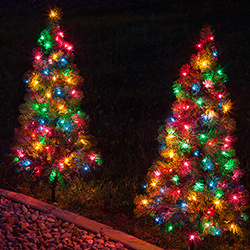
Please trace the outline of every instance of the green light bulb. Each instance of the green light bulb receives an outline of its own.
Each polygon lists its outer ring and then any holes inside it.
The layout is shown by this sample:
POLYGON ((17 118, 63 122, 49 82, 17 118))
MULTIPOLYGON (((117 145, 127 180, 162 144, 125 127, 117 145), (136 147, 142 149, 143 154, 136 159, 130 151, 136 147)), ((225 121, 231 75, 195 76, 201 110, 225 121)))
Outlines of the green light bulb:
POLYGON ((197 101, 197 104, 200 105, 203 103, 203 99, 201 98, 200 97, 197 101))
POLYGON ((174 132, 174 128, 173 130, 172 128, 168 130, 169 135, 170 134, 174 134, 175 130, 174 132))
POLYGON ((35 104, 34 107, 34 109, 37 109, 35 110, 39 109, 39 105, 37 104, 35 104))
POLYGON ((196 182, 196 184, 194 186, 194 190, 197 191, 202 191, 204 188, 204 184, 200 182, 196 182))
POLYGON ((200 135, 201 139, 205 139, 207 137, 203 134, 200 135))
POLYGON ((178 175, 174 175, 176 176, 173 176, 172 180, 176 183, 177 183, 179 179, 178 175))

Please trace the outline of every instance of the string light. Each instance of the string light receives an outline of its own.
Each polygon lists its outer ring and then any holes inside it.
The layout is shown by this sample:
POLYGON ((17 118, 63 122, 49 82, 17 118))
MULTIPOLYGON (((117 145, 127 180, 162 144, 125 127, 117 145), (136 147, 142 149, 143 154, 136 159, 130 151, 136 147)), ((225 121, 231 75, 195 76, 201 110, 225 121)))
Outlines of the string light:
POLYGON ((101 157, 95 148, 87 130, 87 115, 80 110, 80 102, 83 97, 80 87, 82 80, 76 65, 74 63, 73 45, 65 40, 63 31, 60 28, 59 21, 61 17, 61 13, 59 9, 54 8, 48 12, 48 27, 43 30, 38 38, 38 48, 34 50, 33 65, 33 69, 25 75, 24 81, 27 85, 27 90, 29 94, 21 109, 22 117, 21 127, 15 134, 15 144, 12 149, 13 153, 13 159, 19 171, 29 171, 29 175, 36 175, 36 178, 41 177, 48 177, 49 181, 54 182, 56 179, 61 185, 66 186, 65 181, 74 176, 76 171, 82 174, 87 171, 97 169, 102 163, 101 157), (78 98, 77 102, 74 98, 78 98))
POLYGON ((140 214, 149 214, 154 217, 156 224, 164 223, 165 231, 175 230, 188 233, 189 240, 193 242, 208 234, 214 236, 219 236, 225 231, 230 230, 234 233, 240 233, 238 224, 243 225, 239 212, 245 209, 247 198, 244 188, 240 186, 239 181, 241 174, 238 169, 239 163, 232 147, 233 141, 231 136, 235 128, 234 120, 229 117, 232 104, 227 98, 226 77, 218 62, 217 51, 214 45, 214 37, 210 27, 206 27, 202 30, 200 40, 197 44, 197 51, 195 55, 191 56, 190 63, 186 64, 181 68, 179 77, 172 86, 177 99, 172 106, 172 115, 166 122, 164 129, 160 130, 159 139, 161 145, 159 149, 159 155, 155 164, 150 168, 148 176, 152 176, 145 190, 146 194, 139 197, 136 210, 140 214), (142 206, 144 199, 151 202, 145 202, 146 206, 142 206))

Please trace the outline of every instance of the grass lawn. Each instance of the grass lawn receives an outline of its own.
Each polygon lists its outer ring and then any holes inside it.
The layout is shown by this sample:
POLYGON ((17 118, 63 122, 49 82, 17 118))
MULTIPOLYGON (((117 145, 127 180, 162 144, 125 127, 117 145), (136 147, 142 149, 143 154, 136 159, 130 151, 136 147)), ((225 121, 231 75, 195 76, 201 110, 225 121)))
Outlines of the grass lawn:
MULTIPOLYGON (((174 98, 172 87, 173 81, 177 79, 181 66, 189 61, 190 56, 194 53, 200 30, 205 23, 212 25, 219 54, 220 63, 224 68, 229 79, 228 87, 234 107, 232 114, 237 124, 236 136, 239 138, 235 146, 242 170, 246 171, 241 183, 250 191, 249 145, 249 125, 250 117, 249 86, 250 58, 249 7, 248 1, 223 1, 194 1, 190 5, 183 1, 165 1, 150 4, 90 7, 65 9, 61 27, 65 30, 67 40, 72 41, 75 49, 75 61, 85 81, 83 89, 85 95, 81 109, 91 117, 90 132, 96 138, 103 157, 103 166, 100 171, 83 179, 75 178, 67 190, 57 189, 59 206, 104 223, 164 248, 186 249, 186 238, 179 232, 171 234, 162 232, 160 228, 152 223, 151 218, 135 218, 133 198, 140 193, 148 169, 157 155, 157 141, 158 129, 169 115, 174 98)), ((41 31, 46 27, 46 10, 39 8, 18 8, 12 9, 0 8, 0 87, 0 188, 22 192, 48 202, 47 184, 23 182, 24 177, 15 174, 8 155, 15 128, 19 126, 18 121, 19 112, 17 107, 24 101, 25 85, 22 81, 23 75, 26 71, 32 69, 32 51, 37 45, 37 40, 41 31)), ((207 237, 196 249, 247 249, 250 237, 240 238, 227 234, 221 237, 207 237)))

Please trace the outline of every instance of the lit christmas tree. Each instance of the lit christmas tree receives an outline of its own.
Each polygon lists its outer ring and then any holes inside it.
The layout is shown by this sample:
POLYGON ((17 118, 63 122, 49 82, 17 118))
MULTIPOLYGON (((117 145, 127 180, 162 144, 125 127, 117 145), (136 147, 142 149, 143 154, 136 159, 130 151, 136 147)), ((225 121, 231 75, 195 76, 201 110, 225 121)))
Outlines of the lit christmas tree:
POLYGON ((19 120, 22 128, 15 130, 15 141, 12 149, 14 157, 14 161, 18 166, 19 171, 25 170, 29 171, 34 178, 48 178, 52 184, 52 199, 55 199, 55 187, 58 180, 62 184, 76 172, 87 172, 101 164, 101 159, 95 148, 96 144, 93 139, 88 133, 87 129, 88 125, 88 117, 80 108, 83 94, 80 88, 83 80, 79 75, 77 67, 73 63, 74 57, 72 44, 64 40, 64 33, 58 26, 61 14, 58 8, 50 11, 49 18, 48 27, 42 31, 38 40, 39 48, 34 51, 33 71, 26 73, 24 81, 27 85, 27 93, 24 104, 20 106, 20 110, 21 114, 19 120))
POLYGON ((137 205, 136 211, 138 215, 150 214, 154 218, 155 222, 162 225, 165 231, 171 231, 178 228, 189 235, 189 239, 192 241, 204 235, 220 235, 225 231, 231 231, 237 234, 242 234, 241 226, 247 218, 243 211, 247 204, 247 194, 239 180, 242 175, 233 147, 233 143, 236 139, 232 135, 235 129, 235 122, 229 115, 232 104, 228 97, 225 85, 227 78, 222 67, 218 63, 217 51, 214 45, 214 37, 209 26, 205 26, 201 32, 201 37, 197 47, 197 53, 191 57, 190 62, 181 68, 180 77, 172 86, 177 99, 172 106, 172 116, 168 119, 166 124, 159 134, 159 156, 152 166, 147 176, 146 193, 137 197, 135 201, 137 205))

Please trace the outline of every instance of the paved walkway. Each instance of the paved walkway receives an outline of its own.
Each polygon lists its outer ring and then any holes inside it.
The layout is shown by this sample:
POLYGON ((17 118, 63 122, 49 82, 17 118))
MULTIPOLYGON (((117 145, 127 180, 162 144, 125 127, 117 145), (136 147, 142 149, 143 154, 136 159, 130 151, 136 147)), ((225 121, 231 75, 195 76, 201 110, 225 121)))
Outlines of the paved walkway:
POLYGON ((86 218, 40 201, 22 194, 0 189, 0 249, 6 249, 10 250, 21 249, 34 249, 48 250, 59 249, 68 250, 72 249, 76 250, 85 249, 122 250, 134 249, 141 250, 164 250, 160 248, 117 230, 106 225, 86 218))

